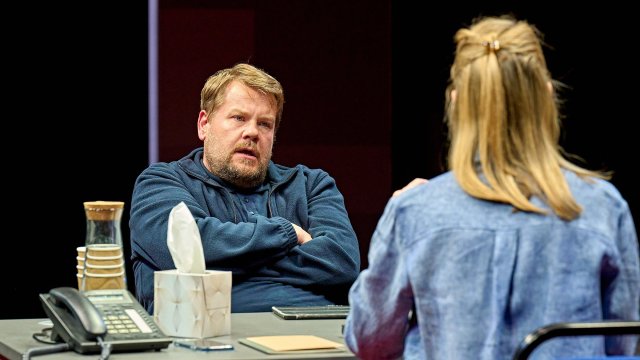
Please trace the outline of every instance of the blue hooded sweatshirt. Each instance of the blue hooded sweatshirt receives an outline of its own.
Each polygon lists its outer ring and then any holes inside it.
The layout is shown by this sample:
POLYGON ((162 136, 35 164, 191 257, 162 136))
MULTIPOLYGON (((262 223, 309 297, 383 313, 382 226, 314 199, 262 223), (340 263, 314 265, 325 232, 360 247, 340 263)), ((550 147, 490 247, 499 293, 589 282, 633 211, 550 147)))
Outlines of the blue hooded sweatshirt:
POLYGON ((267 203, 266 216, 246 211, 236 194, 239 190, 210 173, 202 164, 203 148, 198 148, 179 161, 152 164, 140 174, 135 183, 131 206, 130 222, 132 258, 137 298, 149 313, 153 313, 154 283, 154 271, 176 269, 167 245, 167 231, 169 212, 182 201, 187 205, 195 220, 200 232, 207 269, 232 271, 232 312, 258 312, 271 311, 271 306, 323 305, 339 303, 346 304, 347 291, 359 273, 360 261, 358 241, 349 220, 343 198, 334 181, 325 171, 300 165, 290 168, 270 162, 267 177, 261 189, 267 188, 267 203), (299 246, 292 223, 299 225, 314 238, 308 242, 299 246))

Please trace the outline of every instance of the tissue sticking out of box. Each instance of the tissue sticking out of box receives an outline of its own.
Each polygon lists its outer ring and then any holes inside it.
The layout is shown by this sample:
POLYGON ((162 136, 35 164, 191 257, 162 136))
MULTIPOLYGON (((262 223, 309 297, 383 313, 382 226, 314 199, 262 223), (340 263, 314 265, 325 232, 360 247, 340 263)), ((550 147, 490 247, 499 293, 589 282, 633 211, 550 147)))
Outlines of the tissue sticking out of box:
POLYGON ((179 273, 205 274, 205 262, 200 234, 196 222, 188 208, 184 202, 181 202, 171 210, 169 215, 167 237, 167 244, 174 262, 179 273))
POLYGON ((200 233, 193 217, 185 203, 182 202, 173 208, 169 216, 167 236, 167 243, 177 270, 154 271, 154 319, 167 336, 171 336, 195 338, 203 338, 230 334, 232 274, 228 271, 205 270, 205 264, 200 233))

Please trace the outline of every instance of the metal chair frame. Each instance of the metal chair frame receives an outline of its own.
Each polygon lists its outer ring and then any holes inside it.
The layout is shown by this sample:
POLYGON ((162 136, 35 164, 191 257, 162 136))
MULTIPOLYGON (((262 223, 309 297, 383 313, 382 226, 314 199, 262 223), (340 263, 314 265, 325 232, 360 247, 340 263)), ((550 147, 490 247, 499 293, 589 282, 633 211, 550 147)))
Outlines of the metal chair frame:
POLYGON ((556 323, 544 326, 532 332, 526 336, 514 355, 513 360, 524 360, 528 359, 531 353, 541 344, 547 340, 552 338, 564 336, 604 335, 640 335, 640 321, 606 321, 602 322, 572 322, 556 323))

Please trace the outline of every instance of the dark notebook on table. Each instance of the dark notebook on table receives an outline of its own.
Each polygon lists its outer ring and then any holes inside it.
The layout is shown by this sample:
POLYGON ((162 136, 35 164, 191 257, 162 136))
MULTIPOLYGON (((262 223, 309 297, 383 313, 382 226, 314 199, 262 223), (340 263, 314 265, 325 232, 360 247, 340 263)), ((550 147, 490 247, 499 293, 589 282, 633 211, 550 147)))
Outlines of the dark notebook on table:
POLYGON ((272 309, 273 313, 282 318, 288 320, 315 319, 344 319, 348 316, 349 309, 349 305, 327 305, 323 306, 297 306, 293 307, 285 306, 273 306, 272 309))

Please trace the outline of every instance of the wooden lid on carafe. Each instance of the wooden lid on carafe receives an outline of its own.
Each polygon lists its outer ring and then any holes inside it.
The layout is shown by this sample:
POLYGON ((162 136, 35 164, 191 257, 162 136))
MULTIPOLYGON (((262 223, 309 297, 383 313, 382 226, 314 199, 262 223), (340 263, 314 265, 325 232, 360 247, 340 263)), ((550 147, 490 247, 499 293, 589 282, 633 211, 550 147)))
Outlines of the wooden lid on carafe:
POLYGON ((87 219, 92 220, 106 221, 109 220, 119 220, 121 217, 124 205, 124 202, 116 201, 94 201, 90 202, 84 202, 84 207, 87 219))

